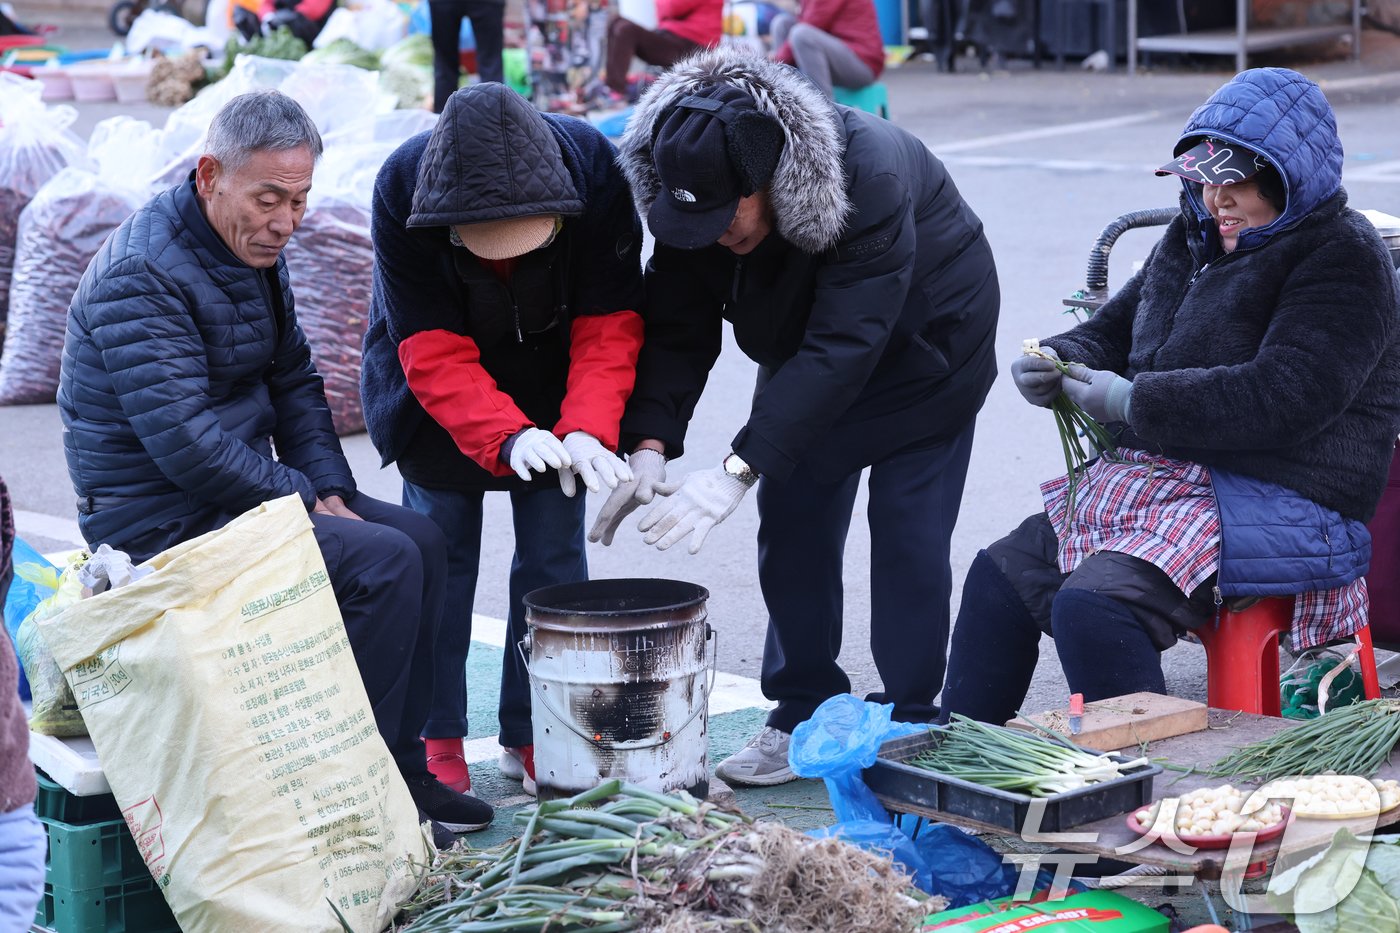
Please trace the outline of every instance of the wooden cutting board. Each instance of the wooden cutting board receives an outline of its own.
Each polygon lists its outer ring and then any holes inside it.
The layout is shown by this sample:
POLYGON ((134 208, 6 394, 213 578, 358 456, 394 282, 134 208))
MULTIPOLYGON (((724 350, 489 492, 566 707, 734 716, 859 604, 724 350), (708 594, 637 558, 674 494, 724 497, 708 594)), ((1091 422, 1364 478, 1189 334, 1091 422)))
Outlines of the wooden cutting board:
MULTIPOLYGON (((1073 737, 1076 744, 1087 749, 1107 751, 1139 746, 1143 742, 1172 737, 1205 730, 1208 724, 1208 712, 1205 704, 1170 696, 1142 692, 1085 704, 1081 733, 1073 737)), ((1034 715, 1030 718, 1041 726, 1069 735, 1067 704, 1065 708, 1034 715)), ((1019 717, 1007 723, 1008 727, 1033 731, 1028 723, 1019 717)))

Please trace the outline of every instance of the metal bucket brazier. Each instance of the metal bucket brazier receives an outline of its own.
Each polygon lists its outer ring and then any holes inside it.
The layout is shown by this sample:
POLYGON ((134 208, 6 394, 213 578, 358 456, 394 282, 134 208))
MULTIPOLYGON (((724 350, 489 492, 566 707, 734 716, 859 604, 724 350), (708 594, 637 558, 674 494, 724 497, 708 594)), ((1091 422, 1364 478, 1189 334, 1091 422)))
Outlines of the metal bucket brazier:
POLYGON ((707 589, 693 584, 662 579, 614 579, 557 585, 534 590, 524 598, 528 635, 522 644, 531 683, 535 773, 540 800, 570 796, 615 777, 661 792, 684 789, 701 798, 707 795, 708 701, 713 684, 714 656, 705 649, 714 636, 706 620, 707 589))

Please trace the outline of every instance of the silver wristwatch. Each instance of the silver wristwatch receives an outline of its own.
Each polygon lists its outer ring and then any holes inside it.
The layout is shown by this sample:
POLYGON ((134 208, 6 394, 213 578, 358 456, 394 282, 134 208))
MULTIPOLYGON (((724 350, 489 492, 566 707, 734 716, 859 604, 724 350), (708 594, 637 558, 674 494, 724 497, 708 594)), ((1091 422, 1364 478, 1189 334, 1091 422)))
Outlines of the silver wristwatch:
POLYGON ((731 452, 722 462, 722 467, 727 474, 736 478, 747 487, 753 486, 758 481, 758 474, 736 453, 731 452))

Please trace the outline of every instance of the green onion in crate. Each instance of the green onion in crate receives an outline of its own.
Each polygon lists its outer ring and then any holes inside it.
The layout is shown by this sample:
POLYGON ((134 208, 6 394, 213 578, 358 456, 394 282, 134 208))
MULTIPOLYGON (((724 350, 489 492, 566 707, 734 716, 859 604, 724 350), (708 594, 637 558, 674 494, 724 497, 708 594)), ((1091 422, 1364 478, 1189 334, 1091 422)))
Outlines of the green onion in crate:
POLYGON ((1045 797, 1125 776, 1126 772, 1149 763, 1146 758, 1120 762, 1106 754, 1094 753, 1018 731, 985 724, 954 713, 937 746, 905 762, 911 765, 963 780, 1006 791, 1024 793, 1034 797, 1045 797))

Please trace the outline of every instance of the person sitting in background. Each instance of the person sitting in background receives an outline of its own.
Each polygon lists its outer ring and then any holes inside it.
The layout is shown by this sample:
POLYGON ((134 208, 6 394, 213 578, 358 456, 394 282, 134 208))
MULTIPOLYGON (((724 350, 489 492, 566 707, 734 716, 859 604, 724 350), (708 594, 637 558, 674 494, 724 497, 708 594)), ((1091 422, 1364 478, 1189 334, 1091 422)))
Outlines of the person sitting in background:
POLYGON ((429 774, 421 735, 432 693, 432 654, 445 594, 446 542, 432 521, 359 492, 334 430, 322 383, 298 320, 283 249, 300 224, 322 142, 314 124, 297 102, 274 90, 237 95, 214 115, 205 150, 187 181, 154 197, 113 232, 86 270, 70 306, 58 395, 68 469, 78 499, 79 525, 86 542, 126 551, 136 563, 219 527, 266 501, 297 494, 308 510, 376 722, 418 808, 433 821, 439 845, 453 841, 449 832, 481 829, 493 819, 491 806, 443 786, 429 774))
MULTIPOLYGON (((0 631, 0 930, 29 930, 44 888, 47 845, 45 830, 35 814, 36 780, 28 756, 28 728, 27 717, 18 692, 18 662, 8 634, 0 631)), ((4 481, 0 479, 0 607, 4 604, 13 576, 12 557, 15 531, 10 501, 4 481)))
POLYGON ((997 724, 1014 717, 1032 681, 1041 633, 1051 634, 1071 692, 1092 700, 1166 688, 1160 657, 1184 632, 1209 624, 1230 598, 1294 596, 1292 642, 1295 652, 1351 635, 1368 624, 1365 580, 1371 542, 1365 526, 1385 486, 1400 421, 1400 291, 1388 252, 1370 222, 1349 207, 1341 183, 1342 147, 1331 108, 1319 87, 1294 71, 1270 68, 1241 72, 1193 113, 1175 147, 1176 158, 1157 172, 1181 176, 1181 209, 1136 275, 1085 323, 1042 343, 1048 354, 1071 364, 1063 377, 1056 359, 1025 355, 1011 367, 1019 391, 1033 404, 1048 408, 1061 391, 1116 435, 1117 452, 1092 461, 1079 478, 1071 515, 1064 476, 1041 486, 1045 510, 978 554, 968 572, 953 638, 942 710, 997 724))
POLYGON ((234 0, 232 11, 234 25, 246 42, 260 35, 271 35, 284 27, 310 48, 336 6, 337 0, 234 0))
POLYGON ((430 27, 434 58, 434 113, 441 113, 452 94, 459 88, 462 73, 460 48, 463 17, 470 19, 475 45, 477 70, 480 82, 504 83, 503 32, 505 0, 429 0, 430 27))
POLYGON ((723 0, 656 0, 657 29, 650 29, 619 16, 609 25, 606 80, 614 102, 620 102, 626 98, 628 89, 628 66, 635 56, 647 64, 660 67, 670 67, 691 54, 718 44, 722 36, 723 0))
POLYGON ((777 49, 772 55, 776 61, 793 65, 831 98, 834 86, 857 90, 873 84, 883 71, 885 56, 882 38, 873 0, 803 0, 798 16, 786 13, 774 17, 771 29, 772 39, 777 49))

